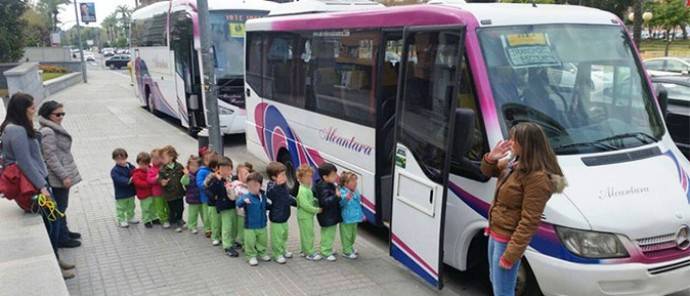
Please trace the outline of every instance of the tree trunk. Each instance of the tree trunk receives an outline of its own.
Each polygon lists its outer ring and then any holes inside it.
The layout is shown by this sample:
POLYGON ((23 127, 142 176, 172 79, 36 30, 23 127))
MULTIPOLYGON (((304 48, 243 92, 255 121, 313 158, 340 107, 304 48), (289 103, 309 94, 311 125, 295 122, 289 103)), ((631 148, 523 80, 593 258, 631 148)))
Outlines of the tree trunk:
POLYGON ((633 21, 633 39, 635 43, 638 48, 640 47, 641 36, 642 24, 643 19, 642 18, 642 0, 634 0, 633 5, 634 20, 633 21))

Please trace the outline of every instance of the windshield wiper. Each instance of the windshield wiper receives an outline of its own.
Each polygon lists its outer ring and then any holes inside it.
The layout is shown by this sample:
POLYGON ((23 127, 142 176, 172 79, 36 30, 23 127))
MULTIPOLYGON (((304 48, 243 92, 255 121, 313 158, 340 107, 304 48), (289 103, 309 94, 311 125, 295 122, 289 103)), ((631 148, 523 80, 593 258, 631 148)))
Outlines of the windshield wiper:
POLYGON ((631 133, 626 133, 613 136, 597 140, 598 143, 610 141, 623 139, 630 138, 634 138, 638 140, 642 143, 645 144, 649 144, 654 143, 658 140, 656 138, 646 133, 642 132, 635 132, 631 133))
POLYGON ((653 143, 657 141, 657 139, 650 135, 642 132, 636 132, 630 133, 621 134, 597 140, 590 142, 584 142, 568 144, 560 146, 554 148, 555 151, 563 152, 563 150, 579 147, 591 147, 599 149, 601 151, 609 151, 616 150, 624 147, 620 147, 609 143, 607 143, 611 141, 629 138, 634 138, 638 140, 644 144, 649 144, 653 143))
POLYGON ((600 151, 612 151, 617 149, 618 148, 614 146, 606 143, 602 143, 597 141, 592 141, 594 142, 584 142, 567 144, 559 146, 554 148, 554 151, 563 153, 564 151, 562 150, 573 149, 571 148, 582 147, 587 147, 596 148, 600 151))

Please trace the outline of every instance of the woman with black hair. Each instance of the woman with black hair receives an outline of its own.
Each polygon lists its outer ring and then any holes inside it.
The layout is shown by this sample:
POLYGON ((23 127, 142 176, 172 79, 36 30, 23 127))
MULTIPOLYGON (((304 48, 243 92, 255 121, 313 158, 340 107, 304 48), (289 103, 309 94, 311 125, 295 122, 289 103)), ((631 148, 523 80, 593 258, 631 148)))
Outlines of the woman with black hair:
MULTIPOLYGON (((71 187, 81 181, 81 177, 78 170, 71 152, 72 141, 72 137, 64 128, 61 124, 65 116, 63 105, 55 101, 51 100, 43 103, 39 109, 39 118, 42 154, 45 160, 48 171, 48 181, 49 185, 52 189, 53 197, 56 201, 58 210, 65 214, 68 206, 69 192, 71 187)), ((70 231, 67 226, 66 216, 59 222, 60 234, 58 238, 58 248, 72 248, 81 246, 79 233, 70 231)))
MULTIPOLYGON (((2 143, 2 155, 6 165, 16 164, 22 173, 40 193, 47 197, 52 198, 49 186, 47 181, 48 171, 42 157, 39 141, 40 134, 33 127, 33 121, 36 111, 32 96, 24 93, 16 93, 11 97, 7 107, 6 117, 0 126, 0 139, 2 143)), ((52 221, 47 217, 47 212, 40 210, 47 229, 52 247, 63 273, 65 279, 73 278, 74 274, 68 270, 75 266, 60 261, 57 251, 57 239, 59 235, 59 217, 52 221)))

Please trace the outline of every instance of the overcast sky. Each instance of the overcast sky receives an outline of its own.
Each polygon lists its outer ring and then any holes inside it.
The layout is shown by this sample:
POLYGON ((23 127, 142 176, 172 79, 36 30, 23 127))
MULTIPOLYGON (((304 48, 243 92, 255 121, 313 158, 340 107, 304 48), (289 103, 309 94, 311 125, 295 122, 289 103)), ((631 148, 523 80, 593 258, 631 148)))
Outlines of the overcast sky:
MULTIPOLYGON (((135 4, 135 0, 77 0, 77 4, 85 2, 95 2, 96 16, 97 23, 91 23, 87 26, 99 26, 102 20, 116 9, 117 6, 122 5, 126 5, 133 9, 135 4)), ((62 5, 58 17, 62 25, 60 26, 64 29, 71 28, 75 23, 75 17, 73 1, 68 5, 62 5)))

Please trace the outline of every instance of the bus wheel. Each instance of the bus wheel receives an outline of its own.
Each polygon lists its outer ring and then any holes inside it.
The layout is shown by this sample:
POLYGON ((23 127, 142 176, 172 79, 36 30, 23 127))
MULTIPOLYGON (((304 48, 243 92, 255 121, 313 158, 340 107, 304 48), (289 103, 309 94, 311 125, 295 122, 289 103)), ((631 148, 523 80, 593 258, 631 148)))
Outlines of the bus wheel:
POLYGON ((149 91, 146 96, 146 104, 148 109, 152 114, 156 114, 155 105, 154 107, 153 98, 151 92, 149 91))
POLYGON ((287 178, 286 186, 288 187, 288 191, 294 196, 298 196, 297 195, 299 188, 299 184, 296 177, 296 169, 292 163, 292 159, 288 151, 284 149, 281 149, 278 156, 278 161, 286 166, 287 170, 286 174, 287 178))
POLYGON ((517 281, 516 286, 516 291, 515 295, 522 296, 540 296, 542 295, 535 277, 526 259, 523 258, 518 273, 517 281))

